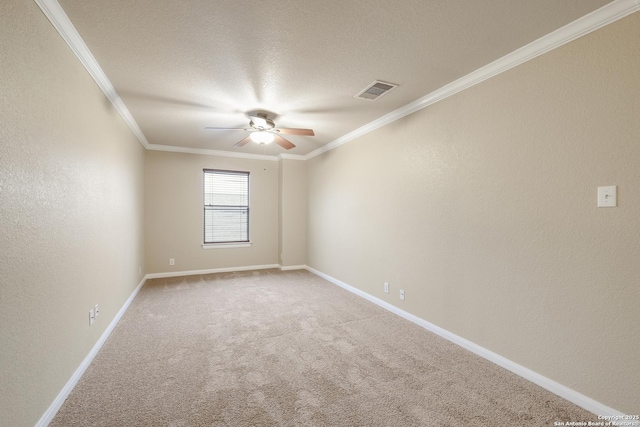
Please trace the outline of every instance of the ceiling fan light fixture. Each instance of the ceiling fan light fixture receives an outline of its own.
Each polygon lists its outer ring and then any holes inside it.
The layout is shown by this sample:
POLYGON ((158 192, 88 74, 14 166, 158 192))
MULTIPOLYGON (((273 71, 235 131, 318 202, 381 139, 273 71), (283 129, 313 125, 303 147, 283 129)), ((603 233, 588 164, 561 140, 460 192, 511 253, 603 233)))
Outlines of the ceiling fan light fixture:
POLYGON ((293 143, 280 135, 315 136, 313 129, 291 128, 276 128, 273 120, 269 119, 265 113, 258 113, 254 116, 249 114, 249 124, 250 128, 233 128, 211 127, 205 127, 205 129, 218 130, 227 130, 248 131, 250 134, 233 145, 233 147, 240 148, 252 141, 262 145, 265 145, 274 142, 283 149, 288 150, 296 147, 293 143))
POLYGON ((274 135, 271 133, 264 131, 260 131, 258 132, 253 132, 250 136, 251 140, 257 143, 264 144, 268 144, 274 141, 274 135))

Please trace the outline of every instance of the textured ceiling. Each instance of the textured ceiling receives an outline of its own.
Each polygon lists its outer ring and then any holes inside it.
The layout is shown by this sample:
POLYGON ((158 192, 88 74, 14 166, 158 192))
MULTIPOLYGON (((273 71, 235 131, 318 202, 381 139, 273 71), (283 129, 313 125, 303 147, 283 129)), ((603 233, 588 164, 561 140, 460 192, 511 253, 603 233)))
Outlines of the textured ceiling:
POLYGON ((269 111, 279 127, 314 128, 316 137, 288 136, 297 147, 286 153, 306 154, 507 54, 606 4, 608 0, 464 0, 350 0, 346 1, 128 0, 93 2, 82 0, 59 0, 61 5, 151 144, 262 154, 278 154, 285 151, 273 143, 266 147, 252 143, 236 149, 233 144, 246 136, 245 132, 204 130, 205 126, 226 127, 247 127, 247 113, 259 110, 269 111), (400 87, 374 102, 355 99, 355 95, 376 79, 397 83, 400 87))

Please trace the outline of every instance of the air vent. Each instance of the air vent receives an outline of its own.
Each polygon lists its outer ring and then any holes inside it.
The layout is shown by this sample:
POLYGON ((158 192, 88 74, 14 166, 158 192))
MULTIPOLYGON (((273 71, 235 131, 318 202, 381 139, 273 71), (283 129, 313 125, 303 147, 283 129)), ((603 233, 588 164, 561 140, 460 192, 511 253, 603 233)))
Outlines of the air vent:
POLYGON ((369 85, 362 91, 355 96, 357 98, 374 101, 387 93, 398 86, 397 84, 390 83, 379 81, 375 81, 369 85))

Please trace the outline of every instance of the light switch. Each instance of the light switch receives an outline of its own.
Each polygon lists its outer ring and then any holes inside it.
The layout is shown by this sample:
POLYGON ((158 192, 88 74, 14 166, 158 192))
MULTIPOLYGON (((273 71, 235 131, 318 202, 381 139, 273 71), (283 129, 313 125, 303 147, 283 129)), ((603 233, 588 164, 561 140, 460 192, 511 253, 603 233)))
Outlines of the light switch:
POLYGON ((617 207, 617 186, 604 186, 602 187, 598 187, 597 204, 598 207, 617 207))

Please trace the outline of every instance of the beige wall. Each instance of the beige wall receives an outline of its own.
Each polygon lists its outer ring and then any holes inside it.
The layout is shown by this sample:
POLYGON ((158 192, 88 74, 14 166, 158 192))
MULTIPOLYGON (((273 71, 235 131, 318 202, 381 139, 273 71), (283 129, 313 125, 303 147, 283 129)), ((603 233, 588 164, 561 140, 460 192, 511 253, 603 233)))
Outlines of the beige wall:
POLYGON ((33 1, 5 0, 0 5, 0 195, 0 426, 33 426, 48 408, 140 281, 139 267, 144 265, 143 204, 143 184, 144 150, 98 87, 33 1), (101 306, 101 314, 92 327, 87 314, 95 303, 101 306))
POLYGON ((278 264, 278 162, 274 161, 152 151, 147 151, 145 167, 146 241, 147 273, 175 272, 278 264), (250 172, 250 233, 251 247, 241 248, 203 249, 203 169, 218 169, 244 171, 250 172), (169 258, 175 258, 175 266, 169 266, 169 258))
POLYGON ((306 265, 306 243, 307 207, 307 166, 305 161, 287 159, 279 160, 281 177, 280 182, 280 214, 281 220, 280 231, 280 242, 281 266, 286 267, 306 265))
POLYGON ((278 238, 278 261, 281 265, 283 256, 282 254, 283 240, 282 225, 283 217, 282 213, 283 209, 284 191, 283 178, 284 180, 283 171, 283 165, 284 159, 279 159, 278 162, 278 231, 279 229, 278 238))
POLYGON ((0 6, 0 396, 0 425, 34 426, 138 284, 141 274, 275 264, 282 252, 284 266, 306 264, 387 301, 614 408, 633 414, 640 412, 640 316, 637 311, 640 241, 640 167, 640 126, 636 117, 640 107, 640 15, 636 14, 446 100, 307 162, 284 159, 279 162, 159 152, 145 152, 76 58, 33 2, 6 0, 0 6), (202 168, 251 171, 251 248, 202 250, 202 168), (598 185, 619 185, 619 208, 596 209, 595 190, 598 185), (101 317, 89 328, 88 311, 95 303, 101 306, 101 317), (382 293, 382 282, 391 281, 391 295, 382 293), (399 302, 398 289, 406 289, 407 301, 399 302))
POLYGON ((640 315, 637 308, 640 289, 640 12, 309 161, 308 265, 399 307, 607 405, 630 414, 640 413, 640 315), (597 186, 618 185, 619 208, 596 208, 597 186), (391 282, 391 294, 383 294, 383 281, 391 282), (406 289, 406 302, 399 301, 399 288, 406 289))

